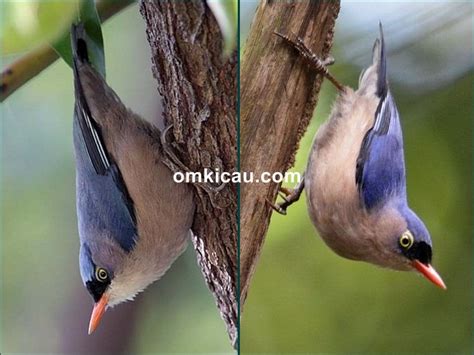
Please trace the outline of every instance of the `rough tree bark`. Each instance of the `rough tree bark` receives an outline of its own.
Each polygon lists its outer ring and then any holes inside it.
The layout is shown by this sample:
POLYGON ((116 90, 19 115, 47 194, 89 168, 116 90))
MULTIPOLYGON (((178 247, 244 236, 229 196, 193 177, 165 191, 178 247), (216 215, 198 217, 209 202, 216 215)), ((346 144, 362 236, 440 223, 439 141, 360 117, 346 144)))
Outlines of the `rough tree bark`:
MULTIPOLYGON (((339 10, 339 1, 262 1, 257 9, 246 44, 241 66, 241 171, 253 171, 256 178, 263 172, 286 172, 293 164, 298 144, 308 125, 316 105, 322 78, 313 71, 297 56, 295 51, 272 33, 276 31, 299 36, 317 54, 324 58, 328 55, 332 43, 334 26, 339 10)), ((273 209, 266 203, 266 199, 275 201, 280 184, 274 183, 265 184, 255 183, 241 186, 240 282, 240 297, 241 309, 245 301, 251 278, 259 258, 273 209)))
MULTIPOLYGON (((167 163, 173 171, 185 169, 196 172, 203 172, 205 168, 230 172, 236 171, 237 155, 236 105, 237 99, 237 56, 235 52, 229 57, 222 56, 223 40, 217 23, 204 1, 176 1, 142 0, 140 10, 146 22, 148 39, 152 54, 153 72, 158 82, 158 89, 163 98, 165 125, 173 124, 166 140, 171 144, 175 154, 183 166, 170 156, 167 163)), ((237 191, 236 185, 228 184, 219 191, 214 186, 202 185, 196 187, 197 209, 193 226, 193 242, 198 261, 208 286, 214 295, 234 347, 237 337, 237 191)))

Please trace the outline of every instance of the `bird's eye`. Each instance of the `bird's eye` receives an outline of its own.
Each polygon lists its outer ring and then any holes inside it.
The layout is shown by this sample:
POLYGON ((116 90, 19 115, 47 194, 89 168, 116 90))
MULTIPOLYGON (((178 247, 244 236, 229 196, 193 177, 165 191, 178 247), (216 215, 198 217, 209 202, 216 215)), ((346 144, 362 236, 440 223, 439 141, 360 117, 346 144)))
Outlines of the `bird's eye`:
POLYGON ((104 268, 100 268, 100 267, 96 269, 96 279, 99 281, 103 282, 107 281, 108 277, 108 272, 104 268))
POLYGON ((403 233, 399 240, 399 243, 401 247, 405 249, 409 249, 412 246, 414 242, 414 238, 411 232, 409 231, 405 231, 407 232, 403 233))

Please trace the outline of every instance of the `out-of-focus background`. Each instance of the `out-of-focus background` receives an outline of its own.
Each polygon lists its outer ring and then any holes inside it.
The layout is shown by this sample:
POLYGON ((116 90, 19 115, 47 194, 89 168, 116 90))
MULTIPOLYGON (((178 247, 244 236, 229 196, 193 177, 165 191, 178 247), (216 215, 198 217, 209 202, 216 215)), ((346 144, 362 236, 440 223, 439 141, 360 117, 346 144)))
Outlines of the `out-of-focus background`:
MULTIPOLYGON (((241 317, 241 353, 351 353, 472 354, 472 155, 473 79, 472 22, 473 10, 471 2, 428 2, 378 3, 351 2, 343 0, 337 21, 332 54, 337 61, 330 69, 338 80, 355 88, 361 69, 370 63, 372 46, 378 34, 378 22, 382 20, 388 52, 388 70, 391 87, 401 115, 404 133, 409 203, 423 219, 431 233, 434 245, 434 265, 446 282, 448 290, 442 291, 415 273, 388 271, 365 263, 346 260, 334 254, 318 236, 308 216, 304 198, 290 208, 287 216, 273 215, 261 258, 257 267, 241 317)), ((327 80, 323 86, 314 118, 300 145, 294 170, 300 172, 304 170, 313 137, 318 127, 328 117, 336 92, 327 80)), ((241 50, 244 50, 245 40, 256 6, 256 1, 241 1, 241 50)))
MULTIPOLYGON (((91 336, 87 336, 87 327, 93 304, 81 281, 78 265, 78 240, 75 209, 75 173, 72 142, 73 85, 71 70, 61 59, 0 104, 1 146, 1 212, 2 222, 0 250, 1 270, 1 337, 0 352, 5 353, 193 353, 231 353, 232 349, 223 322, 197 265, 192 245, 161 280, 150 287, 135 300, 107 311, 99 328, 91 336)), ((150 52, 145 33, 145 26, 136 3, 106 22, 103 27, 108 82, 130 108, 148 118, 157 118, 161 109, 155 82, 151 72, 150 52)), ((36 21, 26 3, 12 1, 9 5, 18 5, 23 23, 16 23, 18 29, 28 30, 29 21, 36 21)), ((1 57, 2 67, 24 54, 27 43, 19 51, 1 57)), ((8 33, 2 33, 2 46, 8 38, 8 33)))

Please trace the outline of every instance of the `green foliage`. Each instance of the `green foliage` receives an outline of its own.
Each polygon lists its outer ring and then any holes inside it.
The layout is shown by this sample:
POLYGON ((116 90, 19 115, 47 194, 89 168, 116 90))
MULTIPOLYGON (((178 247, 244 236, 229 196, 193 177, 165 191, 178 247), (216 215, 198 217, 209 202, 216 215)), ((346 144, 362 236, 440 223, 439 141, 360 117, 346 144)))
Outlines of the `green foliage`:
POLYGON ((224 38, 224 52, 227 56, 235 49, 236 45, 237 30, 238 12, 238 0, 208 0, 207 4, 212 11, 218 23, 224 38))
POLYGON ((77 11, 79 0, 50 0, 46 1, 32 0, 25 1, 1 1, 1 8, 2 20, 0 24, 1 42, 1 49, 2 55, 8 55, 28 50, 42 43, 56 40, 68 27, 75 15, 77 11))
MULTIPOLYGON (((105 61, 102 32, 100 19, 98 15, 94 0, 82 0, 78 18, 78 22, 83 22, 87 36, 88 52, 91 62, 96 69, 105 77, 106 70, 105 67, 105 61)), ((68 29, 59 40, 53 43, 53 47, 64 60, 72 67, 72 51, 70 41, 70 33, 68 29)))

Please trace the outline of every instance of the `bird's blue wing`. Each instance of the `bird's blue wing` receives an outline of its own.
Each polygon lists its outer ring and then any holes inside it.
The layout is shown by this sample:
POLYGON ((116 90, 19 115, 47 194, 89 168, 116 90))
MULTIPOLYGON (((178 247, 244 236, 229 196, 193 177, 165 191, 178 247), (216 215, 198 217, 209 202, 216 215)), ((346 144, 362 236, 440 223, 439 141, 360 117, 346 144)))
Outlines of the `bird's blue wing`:
POLYGON ((80 227, 82 236, 93 235, 102 231, 108 231, 126 251, 131 250, 135 243, 136 234, 136 219, 133 202, 128 191, 119 168, 104 143, 98 122, 92 115, 87 100, 87 96, 82 85, 78 66, 89 66, 84 30, 81 24, 72 29, 73 67, 76 100, 75 107, 74 136, 76 151, 76 160, 78 180, 78 211, 81 215, 80 227))
POLYGON ((80 125, 81 118, 76 116, 74 124, 74 135, 76 154, 77 184, 77 205, 81 238, 103 234, 107 234, 115 239, 125 251, 130 251, 135 244, 137 235, 136 224, 136 218, 133 203, 118 167, 114 162, 112 157, 108 158, 109 165, 102 173, 97 171, 88 150, 86 136, 80 125))
POLYGON ((363 140, 357 161, 356 172, 356 181, 361 199, 366 209, 371 209, 393 197, 405 195, 405 170, 402 131, 400 125, 398 113, 394 102, 389 92, 380 103, 376 113, 375 125, 368 131, 363 140))
POLYGON ((375 70, 376 79, 375 95, 380 99, 376 109, 373 127, 367 132, 362 142, 356 165, 356 181, 361 201, 366 209, 371 209, 393 197, 398 197, 406 195, 405 170, 402 133, 398 111, 393 98, 389 90, 386 72, 386 53, 382 27, 380 23, 380 40, 375 41, 373 65, 375 70))

